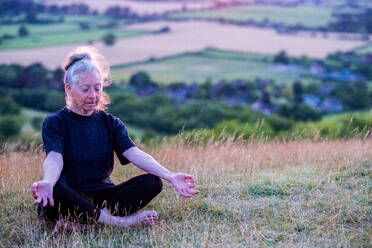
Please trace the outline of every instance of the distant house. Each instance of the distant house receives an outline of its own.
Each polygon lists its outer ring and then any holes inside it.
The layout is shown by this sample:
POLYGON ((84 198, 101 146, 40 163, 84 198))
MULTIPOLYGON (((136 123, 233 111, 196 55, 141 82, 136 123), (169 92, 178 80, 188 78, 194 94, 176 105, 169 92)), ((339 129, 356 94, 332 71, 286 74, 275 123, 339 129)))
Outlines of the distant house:
POLYGON ((264 114, 265 115, 270 115, 276 113, 276 110, 272 105, 266 104, 261 101, 255 101, 251 106, 252 109, 258 112, 260 112, 264 114))
POLYGON ((330 94, 334 89, 334 86, 326 83, 325 83, 321 85, 319 89, 319 94, 323 95, 321 96, 326 96, 330 94))
POLYGON ((320 107, 322 102, 320 98, 321 97, 315 96, 317 95, 308 94, 304 94, 303 97, 303 102, 304 104, 309 106, 313 108, 314 109, 319 110, 320 107))
POLYGON ((341 81, 350 82, 354 82, 363 79, 363 76, 359 74, 355 73, 348 69, 342 69, 344 70, 325 73, 324 72, 323 78, 326 79, 341 81))
POLYGON ((311 74, 316 75, 323 75, 324 72, 325 74, 325 67, 318 63, 315 63, 311 65, 309 71, 311 74))
POLYGON ((325 98, 320 107, 320 110, 324 112, 330 113, 334 113, 339 112, 343 110, 343 106, 342 102, 337 99, 333 98, 325 98))
POLYGON ((367 56, 366 54, 364 60, 368 63, 372 63, 372 53, 368 53, 367 56))

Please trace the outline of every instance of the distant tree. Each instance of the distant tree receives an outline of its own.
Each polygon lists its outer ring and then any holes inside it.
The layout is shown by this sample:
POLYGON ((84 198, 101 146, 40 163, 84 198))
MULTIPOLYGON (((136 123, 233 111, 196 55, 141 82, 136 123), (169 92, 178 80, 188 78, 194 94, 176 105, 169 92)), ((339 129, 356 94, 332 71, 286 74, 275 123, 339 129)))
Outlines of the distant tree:
POLYGON ((285 105, 281 106, 279 110, 279 115, 292 119, 296 121, 307 121, 311 120, 315 121, 320 119, 321 117, 321 113, 313 109, 309 106, 302 104, 299 104, 295 105, 291 105, 293 106, 285 105))
POLYGON ((293 85, 293 92, 294 100, 295 104, 302 104, 303 102, 303 89, 302 84, 298 81, 296 81, 293 85))
POLYGON ((267 105, 271 105, 271 102, 270 95, 267 90, 264 90, 262 93, 262 98, 261 100, 263 104, 267 105))
POLYGON ((38 12, 32 10, 28 11, 26 15, 25 20, 28 23, 37 23, 38 19, 37 18, 37 13, 38 12))
POLYGON ((19 75, 23 69, 22 66, 14 64, 10 64, 12 65, 0 65, 0 86, 5 87, 14 87, 14 83, 17 77, 17 75, 19 75))
POLYGON ((163 27, 153 33, 157 34, 166 33, 170 32, 170 30, 169 26, 165 26, 163 27))
POLYGON ((113 7, 108 7, 105 12, 104 15, 109 16, 116 19, 129 18, 133 15, 132 14, 130 8, 126 7, 116 6, 111 6, 113 7))
POLYGON ((146 72, 140 71, 131 76, 129 82, 130 85, 136 88, 145 88, 152 84, 151 80, 149 76, 146 72))
POLYGON ((103 41, 106 45, 111 46, 115 44, 116 38, 114 34, 112 33, 108 33, 110 34, 106 34, 103 38, 103 41))
POLYGON ((21 110, 21 107, 16 103, 12 97, 8 96, 4 96, 0 98, 0 116, 5 115, 16 115, 20 114, 21 110))
POLYGON ((19 116, 9 115, 5 115, 7 116, 2 116, 0 119, 0 139, 7 139, 14 136, 18 135, 20 133, 22 126, 22 122, 19 116))
POLYGON ((79 22, 79 28, 82 30, 89 30, 90 28, 90 24, 87 22, 79 22))
POLYGON ((279 63, 287 64, 289 63, 289 59, 287 55, 286 51, 280 51, 276 56, 275 54, 274 61, 274 62, 279 63))
POLYGON ((36 63, 31 65, 24 68, 23 68, 22 72, 18 74, 17 78, 14 82, 14 86, 22 88, 23 87, 33 88, 43 86, 47 86, 48 78, 49 71, 41 64, 40 63, 36 63))
POLYGON ((22 37, 27 36, 29 35, 29 31, 28 30, 24 24, 23 24, 19 27, 18 31, 18 35, 22 37))
POLYGON ((36 116, 38 117, 33 117, 31 123, 33 127, 36 131, 40 131, 42 127, 43 119, 42 117, 36 116))
POLYGON ((201 85, 197 95, 197 98, 206 99, 211 99, 213 96, 213 86, 210 80, 208 80, 201 85))

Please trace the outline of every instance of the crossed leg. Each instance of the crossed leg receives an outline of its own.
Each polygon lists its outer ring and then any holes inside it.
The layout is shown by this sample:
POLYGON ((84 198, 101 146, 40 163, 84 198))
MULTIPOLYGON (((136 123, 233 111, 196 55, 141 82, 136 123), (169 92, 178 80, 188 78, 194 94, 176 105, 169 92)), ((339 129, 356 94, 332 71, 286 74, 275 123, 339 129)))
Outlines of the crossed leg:
POLYGON ((48 220, 56 221, 56 226, 53 231, 56 232, 62 229, 87 230, 87 225, 95 222, 117 226, 131 226, 144 224, 147 225, 152 225, 157 223, 158 217, 156 211, 143 211, 131 216, 126 216, 134 213, 148 204, 155 196, 161 192, 162 188, 162 183, 159 177, 154 176, 150 174, 145 174, 133 178, 121 184, 99 191, 78 192, 66 185, 58 182, 53 189, 53 195, 55 203, 54 208, 49 205, 43 210, 48 220), (92 201, 87 200, 90 198, 92 201))

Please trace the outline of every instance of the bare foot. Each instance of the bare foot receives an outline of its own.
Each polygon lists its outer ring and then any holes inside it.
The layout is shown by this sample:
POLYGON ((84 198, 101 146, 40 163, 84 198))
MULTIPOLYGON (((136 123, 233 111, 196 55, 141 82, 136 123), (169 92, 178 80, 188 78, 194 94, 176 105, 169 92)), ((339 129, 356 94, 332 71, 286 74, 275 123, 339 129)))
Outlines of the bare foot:
POLYGON ((123 216, 125 217, 115 216, 111 215, 106 209, 102 209, 99 217, 97 221, 99 223, 100 223, 113 226, 126 227, 145 225, 156 225, 158 222, 158 216, 156 211, 152 210, 148 210, 142 211, 134 215, 130 216, 123 216))
POLYGON ((76 231, 83 231, 90 230, 91 228, 91 226, 84 224, 76 223, 62 219, 61 219, 57 221, 54 228, 52 232, 53 234, 61 231, 65 231, 69 230, 76 231))
POLYGON ((156 225, 158 222, 158 216, 156 211, 152 210, 145 210, 140 212, 135 215, 131 216, 121 217, 123 221, 121 222, 125 225, 123 226, 131 226, 150 225, 156 225))

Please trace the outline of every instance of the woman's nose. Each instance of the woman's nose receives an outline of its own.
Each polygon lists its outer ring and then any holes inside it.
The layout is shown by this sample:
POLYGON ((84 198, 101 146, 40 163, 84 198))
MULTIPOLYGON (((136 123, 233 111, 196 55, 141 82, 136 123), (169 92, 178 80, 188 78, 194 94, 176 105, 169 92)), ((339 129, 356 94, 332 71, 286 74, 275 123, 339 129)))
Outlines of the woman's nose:
POLYGON ((88 92, 88 97, 91 98, 95 98, 95 94, 96 94, 94 90, 95 89, 89 89, 88 92))

